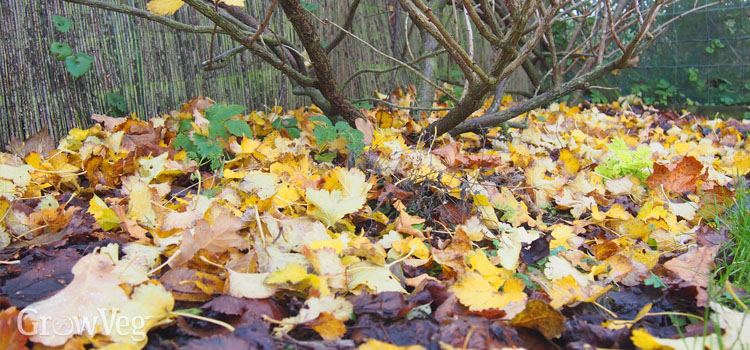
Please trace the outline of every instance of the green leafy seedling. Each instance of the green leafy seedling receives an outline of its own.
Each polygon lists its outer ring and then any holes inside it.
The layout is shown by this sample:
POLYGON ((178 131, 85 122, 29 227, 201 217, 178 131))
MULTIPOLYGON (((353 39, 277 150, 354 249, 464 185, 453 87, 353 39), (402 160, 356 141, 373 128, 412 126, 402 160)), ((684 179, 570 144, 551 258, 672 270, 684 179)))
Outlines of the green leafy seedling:
POLYGON ((52 18, 52 22, 54 26, 57 30, 61 32, 66 33, 71 29, 72 25, 72 21, 68 18, 57 15, 53 15, 52 18))
POLYGON ((72 49, 69 44, 58 42, 53 42, 50 46, 49 50, 53 55, 57 61, 63 61, 69 56, 73 53, 72 49))
POLYGON ((88 54, 79 52, 74 55, 67 56, 65 59, 65 65, 68 72, 76 78, 78 78, 90 70, 94 61, 94 58, 88 54))
POLYGON ((124 97, 117 93, 111 92, 106 95, 107 102, 112 110, 115 117, 121 117, 127 114, 129 109, 124 97))

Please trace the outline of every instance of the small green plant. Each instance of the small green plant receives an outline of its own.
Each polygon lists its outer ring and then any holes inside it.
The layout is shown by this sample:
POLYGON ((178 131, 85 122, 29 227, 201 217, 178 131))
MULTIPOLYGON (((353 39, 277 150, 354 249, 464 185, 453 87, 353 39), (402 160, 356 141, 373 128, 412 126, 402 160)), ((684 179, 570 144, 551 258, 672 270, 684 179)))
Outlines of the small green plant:
POLYGON ((123 117, 127 115, 129 110, 128 106, 123 96, 115 92, 111 92, 106 94, 106 100, 109 106, 108 113, 111 113, 113 117, 123 117))
POLYGON ((721 215, 716 216, 716 227, 725 227, 729 229, 729 239, 721 254, 723 258, 719 259, 718 268, 718 281, 717 285, 722 286, 728 281, 734 285, 745 290, 750 290, 750 188, 744 178, 739 177, 737 185, 735 189, 735 196, 734 205, 728 209, 721 215))
POLYGON ((696 68, 692 67, 687 69, 688 77, 689 81, 695 85, 698 89, 704 89, 706 86, 706 80, 704 79, 700 79, 699 72, 700 71, 696 68))
POLYGON ((723 48, 725 47, 723 43, 719 40, 715 39, 710 41, 708 46, 706 46, 705 51, 710 54, 712 54, 718 49, 723 48))
POLYGON ((677 88, 666 80, 660 79, 652 89, 649 85, 643 84, 635 84, 631 86, 630 93, 642 98, 643 102, 648 105, 666 105, 677 97, 686 97, 682 94, 677 92, 677 88))
POLYGON ((279 117, 272 122, 272 126, 277 130, 286 130, 292 138, 300 138, 300 130, 301 129, 297 128, 298 123, 297 119, 293 117, 289 117, 285 118, 279 117))
POLYGON ((225 153, 223 143, 229 140, 229 134, 239 137, 243 136, 253 138, 252 131, 247 123, 243 120, 231 119, 233 117, 241 114, 247 107, 235 105, 216 104, 205 110, 206 119, 209 121, 208 136, 206 136, 196 133, 192 126, 194 119, 185 119, 181 121, 177 136, 174 141, 174 146, 176 150, 184 149, 187 153, 188 157, 195 160, 201 165, 208 164, 212 170, 219 169, 227 158, 225 153))
POLYGON ((335 140, 340 138, 345 140, 350 153, 355 156, 359 156, 364 149, 364 136, 361 131, 351 128, 346 122, 340 121, 334 125, 326 116, 315 116, 310 118, 310 121, 318 121, 323 123, 316 126, 313 133, 319 148, 319 152, 315 157, 316 160, 324 162, 330 162, 336 157, 337 153, 328 151, 329 144, 335 140))
MULTIPOLYGON (((75 78, 79 78, 91 69, 94 59, 92 56, 82 52, 74 53, 72 47, 66 43, 56 41, 50 44, 50 52, 57 61, 64 61, 65 69, 75 78)), ((56 15, 52 15, 52 22, 57 31, 63 33, 67 33, 71 28, 73 23, 70 19, 56 15)))
POLYGON ((605 104, 609 102, 608 98, 598 90, 594 89, 590 90, 591 98, 591 102, 595 103, 596 104, 605 104))
POLYGON ((648 286, 653 286, 654 288, 663 289, 667 287, 665 283, 661 280, 661 278, 656 275, 652 272, 651 271, 651 276, 648 278, 644 280, 644 284, 648 286))
POLYGON ((608 150, 614 154, 607 158, 604 163, 599 165, 595 168, 595 172, 605 177, 605 179, 615 179, 630 174, 634 175, 644 182, 650 174, 653 164, 651 157, 651 151, 646 145, 639 145, 635 151, 631 150, 622 138, 617 137, 607 144, 608 150))

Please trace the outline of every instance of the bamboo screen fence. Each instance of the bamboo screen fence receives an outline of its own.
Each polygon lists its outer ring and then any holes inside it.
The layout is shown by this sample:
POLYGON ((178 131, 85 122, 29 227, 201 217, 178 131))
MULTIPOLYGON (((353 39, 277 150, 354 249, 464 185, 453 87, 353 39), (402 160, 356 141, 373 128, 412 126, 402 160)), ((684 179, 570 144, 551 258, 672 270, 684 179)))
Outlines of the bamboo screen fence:
MULTIPOLYGON (((56 138, 74 127, 87 126, 91 113, 107 113, 106 93, 115 92, 124 96, 130 110, 143 119, 175 109, 192 96, 204 95, 216 100, 245 105, 257 109, 272 106, 280 100, 282 107, 297 107, 310 102, 291 94, 291 89, 282 76, 248 53, 235 56, 226 68, 215 71, 203 71, 199 64, 209 57, 209 35, 183 33, 143 19, 55 0, 36 1, 18 0, 2 0, 0 7, 0 102, 0 149, 9 143, 10 136, 23 137, 47 127, 56 138), (72 45, 74 52, 86 52, 95 58, 93 68, 78 80, 65 71, 64 64, 55 60, 49 52, 49 46, 54 40, 72 45), (67 33, 56 32, 51 20, 53 15, 65 16, 73 21, 73 28, 67 33)), ((347 38, 332 54, 333 69, 340 83, 357 70, 364 68, 387 68, 394 64, 351 38, 347 38)), ((384 51, 389 53, 388 11, 383 0, 363 0, 353 26, 354 33, 384 51)), ((373 96, 374 89, 387 90, 391 85, 391 73, 385 74, 362 74, 347 87, 349 96, 373 96)), ((316 13, 337 23, 343 23, 350 0, 315 0, 320 6, 316 13)), ((175 14, 175 19, 192 24, 209 24, 186 5, 175 14)), ((291 26, 284 23, 281 13, 277 11, 270 25, 282 36, 292 39, 294 35, 291 26)), ((213 50, 217 54, 234 46, 228 38, 218 36, 213 50)), ((266 1, 247 1, 249 12, 262 15, 266 1)), ((110 0, 145 9, 145 0, 110 0)), ((417 83, 415 76, 402 72, 398 75, 398 82, 417 83)), ((335 28, 320 25, 324 39, 333 37, 335 28)), ((420 46, 417 33, 413 30, 411 44, 413 51, 420 46)), ((448 68, 445 58, 441 58, 439 69, 448 68)), ((485 49, 477 39, 477 55, 485 49)))

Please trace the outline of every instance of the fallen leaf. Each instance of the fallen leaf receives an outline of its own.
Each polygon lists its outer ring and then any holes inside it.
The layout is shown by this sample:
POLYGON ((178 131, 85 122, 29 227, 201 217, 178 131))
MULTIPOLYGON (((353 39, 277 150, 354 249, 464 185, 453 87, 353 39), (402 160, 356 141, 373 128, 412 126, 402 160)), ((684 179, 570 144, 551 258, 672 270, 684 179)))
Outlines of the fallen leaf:
POLYGON ((704 165, 692 156, 685 157, 672 168, 658 163, 654 164, 653 173, 647 178, 646 183, 649 187, 656 189, 660 186, 664 186, 665 190, 679 192, 695 192, 696 188, 696 182, 703 170, 704 165))
POLYGON ((513 326, 517 326, 524 327, 536 330, 543 334, 548 339, 554 339, 559 337, 565 329, 564 325, 565 317, 559 312, 544 302, 539 300, 530 300, 526 305, 524 311, 514 317, 509 323, 513 326))

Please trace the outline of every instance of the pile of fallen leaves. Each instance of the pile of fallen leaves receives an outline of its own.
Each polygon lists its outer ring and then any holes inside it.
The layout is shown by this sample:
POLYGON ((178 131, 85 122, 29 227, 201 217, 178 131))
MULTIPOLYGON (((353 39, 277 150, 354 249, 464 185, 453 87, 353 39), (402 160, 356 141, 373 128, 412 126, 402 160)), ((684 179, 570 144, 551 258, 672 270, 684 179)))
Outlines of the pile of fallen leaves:
MULTIPOLYGON (((585 347, 663 349, 708 345, 714 348, 750 345, 744 314, 713 303, 710 279, 715 259, 727 236, 711 221, 732 203, 734 177, 750 171, 749 123, 715 120, 617 103, 585 108, 555 104, 525 115, 526 128, 507 131, 498 128, 422 144, 416 134, 439 113, 415 121, 406 112, 380 107, 366 111, 369 121, 359 126, 365 150, 354 153, 334 130, 322 149, 320 113, 316 108, 225 114, 220 119, 230 133, 216 128, 207 112, 214 102, 199 97, 177 111, 145 121, 94 115, 97 124, 88 130, 74 129, 57 144, 42 134, 8 147, 13 153, 0 153, 0 308, 0 348, 117 349, 472 349, 585 347), (293 121, 294 128, 278 127, 277 120, 293 121), (200 153, 219 155, 201 163, 200 153), (715 317, 704 323, 706 311, 715 317)), ((394 102, 409 105, 409 97, 396 93, 394 102)))

